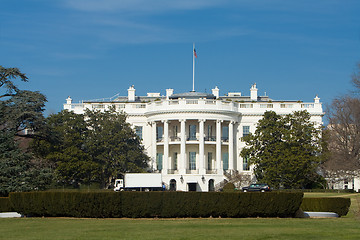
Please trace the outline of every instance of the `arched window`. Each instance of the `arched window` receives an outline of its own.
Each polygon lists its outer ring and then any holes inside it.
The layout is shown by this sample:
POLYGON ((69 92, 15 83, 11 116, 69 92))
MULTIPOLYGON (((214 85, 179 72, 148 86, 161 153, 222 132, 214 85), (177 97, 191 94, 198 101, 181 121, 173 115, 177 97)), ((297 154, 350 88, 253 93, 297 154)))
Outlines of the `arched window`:
POLYGON ((215 191, 214 180, 215 179, 210 179, 208 183, 208 190, 209 192, 214 191, 215 191))
POLYGON ((172 191, 176 191, 176 180, 175 179, 171 179, 170 182, 170 189, 168 190, 172 191))

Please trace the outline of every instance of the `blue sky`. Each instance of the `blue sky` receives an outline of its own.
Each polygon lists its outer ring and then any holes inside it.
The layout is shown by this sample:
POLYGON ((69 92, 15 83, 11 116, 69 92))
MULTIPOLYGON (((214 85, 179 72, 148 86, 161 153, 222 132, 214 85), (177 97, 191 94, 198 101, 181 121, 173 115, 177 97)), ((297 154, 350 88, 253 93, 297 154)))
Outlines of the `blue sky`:
POLYGON ((1 0, 0 17, 0 65, 7 67, 17 67, 29 77, 30 83, 18 84, 21 88, 39 91, 46 95, 48 99, 46 114, 59 112, 68 95, 76 102, 113 96, 118 93, 126 96, 129 85, 135 85, 137 95, 144 95, 148 92, 160 92, 165 95, 165 88, 174 88, 176 93, 190 91, 192 87, 192 46, 195 41, 197 53, 195 91, 208 92, 217 85, 222 95, 230 91, 249 95, 250 86, 256 82, 261 96, 265 93, 275 100, 295 100, 312 101, 317 93, 325 105, 335 97, 348 92, 352 87, 350 82, 351 76, 360 60, 360 0, 303 0, 299 1, 281 0, 81 0, 1 0))

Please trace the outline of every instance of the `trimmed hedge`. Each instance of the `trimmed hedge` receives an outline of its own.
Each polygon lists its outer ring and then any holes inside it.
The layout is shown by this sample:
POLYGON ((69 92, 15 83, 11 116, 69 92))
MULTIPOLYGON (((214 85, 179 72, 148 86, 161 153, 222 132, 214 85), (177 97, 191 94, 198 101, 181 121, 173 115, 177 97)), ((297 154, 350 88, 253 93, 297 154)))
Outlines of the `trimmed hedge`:
POLYGON ((10 201, 8 197, 0 197, 0 212, 10 212, 14 211, 10 201))
POLYGON ((300 208, 304 211, 325 212, 334 212, 338 214, 340 216, 344 216, 348 213, 351 202, 350 198, 339 198, 333 197, 335 198, 303 198, 303 200, 300 208))
POLYGON ((235 190, 235 185, 233 183, 229 182, 228 184, 227 182, 223 188, 223 191, 226 192, 234 192, 235 190))
POLYGON ((129 192, 89 193, 67 192, 30 192, 28 193, 10 193, 10 200, 16 211, 27 216, 39 216, 57 217, 61 216, 74 217, 110 218, 115 217, 142 218, 160 217, 164 218, 187 217, 288 217, 294 216, 296 211, 299 209, 302 199, 303 193, 279 193, 275 192, 265 193, 226 193, 212 192, 208 193, 192 192, 129 192))

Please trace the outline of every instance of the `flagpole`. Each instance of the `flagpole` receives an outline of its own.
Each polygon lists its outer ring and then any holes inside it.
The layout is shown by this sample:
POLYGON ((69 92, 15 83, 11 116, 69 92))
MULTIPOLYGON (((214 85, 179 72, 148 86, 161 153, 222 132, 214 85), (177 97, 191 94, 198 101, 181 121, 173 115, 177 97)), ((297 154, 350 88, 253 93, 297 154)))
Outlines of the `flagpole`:
POLYGON ((194 83, 195 71, 195 53, 194 55, 195 47, 195 43, 193 43, 193 55, 192 53, 193 57, 193 87, 192 91, 194 92, 195 91, 194 87, 194 83))

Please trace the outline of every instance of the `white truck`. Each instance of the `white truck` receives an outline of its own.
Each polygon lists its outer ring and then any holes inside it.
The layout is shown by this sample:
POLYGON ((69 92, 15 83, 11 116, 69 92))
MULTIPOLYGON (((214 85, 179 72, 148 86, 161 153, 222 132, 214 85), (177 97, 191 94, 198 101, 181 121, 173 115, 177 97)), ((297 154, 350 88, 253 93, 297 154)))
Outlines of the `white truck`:
POLYGON ((161 173, 128 173, 124 175, 124 179, 116 179, 115 182, 114 191, 162 191, 163 189, 163 185, 161 173))

